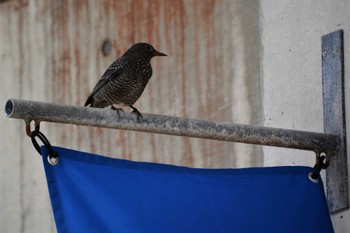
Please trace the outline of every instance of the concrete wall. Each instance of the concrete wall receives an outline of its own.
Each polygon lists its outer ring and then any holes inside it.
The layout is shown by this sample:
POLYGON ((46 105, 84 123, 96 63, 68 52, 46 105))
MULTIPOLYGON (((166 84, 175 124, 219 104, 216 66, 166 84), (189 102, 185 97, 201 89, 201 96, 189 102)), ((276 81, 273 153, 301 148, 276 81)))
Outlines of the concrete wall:
MULTIPOLYGON (((259 64, 259 5, 257 0, 242 1, 238 0, 151 0, 129 0, 125 1, 89 0, 66 1, 62 0, 11 0, 0 3, 0 97, 0 103, 3 107, 7 98, 19 98, 64 104, 83 105, 88 95, 107 66, 133 43, 140 41, 148 41, 158 49, 168 54, 168 58, 157 58, 153 59, 154 74, 145 92, 135 106, 142 112, 251 124, 261 124, 259 64), (107 37, 112 43, 112 51, 107 57, 101 53, 101 45, 107 37)), ((261 148, 248 145, 113 130, 44 123, 41 130, 54 145, 127 159, 158 162, 200 167, 230 167, 257 166, 262 164, 261 148)), ((24 123, 18 120, 7 119, 3 113, 0 118, 1 131, 0 150, 0 233, 23 232, 55 232, 43 168, 39 158, 24 130, 24 123)))
MULTIPOLYGON (((321 65, 321 36, 339 29, 344 29, 345 57, 345 78, 347 118, 350 119, 350 81, 350 48, 349 44, 350 32, 350 2, 346 0, 318 1, 314 0, 297 0, 293 1, 287 0, 260 1, 261 70, 262 90, 263 125, 268 126, 323 132, 322 74, 321 65)), ((288 165, 292 164, 314 166, 314 153, 264 147, 264 166, 288 165)), ((336 233, 350 232, 350 211, 344 211, 332 216, 336 233)), ((347 132, 350 132, 350 121, 347 120, 347 132)), ((348 149, 350 144, 350 137, 348 137, 348 149)))

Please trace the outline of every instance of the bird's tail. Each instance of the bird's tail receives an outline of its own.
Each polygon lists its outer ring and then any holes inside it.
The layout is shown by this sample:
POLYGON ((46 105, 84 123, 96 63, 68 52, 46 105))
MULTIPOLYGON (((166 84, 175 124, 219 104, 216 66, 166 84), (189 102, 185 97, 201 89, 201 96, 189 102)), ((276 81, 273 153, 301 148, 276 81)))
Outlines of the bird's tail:
POLYGON ((92 95, 90 95, 86 101, 84 105, 85 106, 89 106, 87 105, 93 106, 94 100, 92 95))

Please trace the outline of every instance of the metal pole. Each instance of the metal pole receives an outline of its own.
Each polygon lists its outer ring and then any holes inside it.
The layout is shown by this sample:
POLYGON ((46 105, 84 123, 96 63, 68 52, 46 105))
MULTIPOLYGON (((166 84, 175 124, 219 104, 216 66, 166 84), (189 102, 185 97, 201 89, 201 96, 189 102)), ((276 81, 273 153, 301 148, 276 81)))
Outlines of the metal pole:
POLYGON ((143 114, 143 118, 138 121, 136 115, 122 112, 118 115, 117 111, 108 108, 102 109, 40 102, 24 100, 10 99, 6 103, 5 110, 7 117, 12 118, 22 119, 27 122, 34 121, 39 122, 43 121, 70 124, 109 128, 138 131, 162 134, 192 137, 244 143, 298 149, 315 151, 317 153, 325 153, 329 155, 337 154, 339 143, 339 137, 329 134, 275 128, 237 124, 226 122, 211 121, 181 118, 179 117, 149 114, 143 114))

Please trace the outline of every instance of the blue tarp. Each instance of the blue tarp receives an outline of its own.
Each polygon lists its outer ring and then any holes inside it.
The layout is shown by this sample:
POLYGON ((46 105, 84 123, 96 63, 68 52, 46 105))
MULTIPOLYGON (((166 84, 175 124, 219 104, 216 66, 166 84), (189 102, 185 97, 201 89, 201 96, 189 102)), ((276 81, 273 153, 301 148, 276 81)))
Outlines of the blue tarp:
POLYGON ((305 167, 283 167, 261 168, 227 169, 199 169, 152 163, 138 162, 110 158, 62 148, 53 147, 59 154, 59 163, 55 166, 50 165, 46 160, 47 153, 46 148, 42 146, 43 161, 53 210, 57 229, 59 233, 93 232, 152 233, 211 233, 242 232, 293 233, 312 232, 325 233, 334 232, 328 211, 322 183, 314 183, 309 180, 308 175, 312 168, 305 167))

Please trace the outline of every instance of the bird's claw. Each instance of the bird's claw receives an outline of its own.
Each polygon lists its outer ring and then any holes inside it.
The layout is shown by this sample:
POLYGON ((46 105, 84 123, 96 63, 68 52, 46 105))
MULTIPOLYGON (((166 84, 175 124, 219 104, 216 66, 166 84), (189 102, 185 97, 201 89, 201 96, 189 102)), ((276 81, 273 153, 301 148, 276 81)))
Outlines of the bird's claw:
POLYGON ((133 110, 132 113, 136 114, 137 118, 138 121, 142 119, 143 119, 143 117, 141 113, 134 107, 130 105, 130 106, 133 110))
POLYGON ((111 109, 117 111, 118 117, 120 117, 120 115, 119 111, 125 112, 124 111, 122 108, 116 108, 115 106, 111 105, 111 109))
POLYGON ((143 119, 143 117, 141 113, 137 110, 136 111, 134 110, 131 112, 137 115, 137 119, 138 121, 142 119, 143 119))

